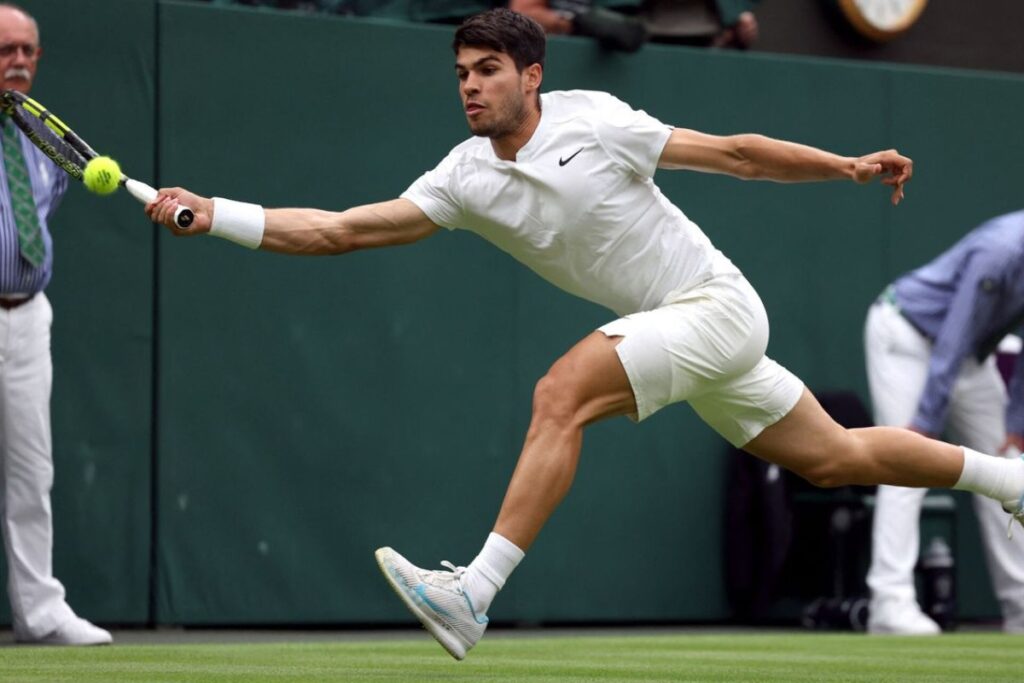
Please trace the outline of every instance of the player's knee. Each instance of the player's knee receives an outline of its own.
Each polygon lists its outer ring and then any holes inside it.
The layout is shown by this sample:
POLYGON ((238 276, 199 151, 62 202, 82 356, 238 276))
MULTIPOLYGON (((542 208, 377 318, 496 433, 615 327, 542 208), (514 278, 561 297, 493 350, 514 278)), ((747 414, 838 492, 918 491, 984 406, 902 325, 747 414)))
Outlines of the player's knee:
POLYGON ((578 407, 574 398, 575 394, 565 380, 556 373, 549 372, 537 382, 534 390, 533 403, 533 420, 537 423, 553 423, 566 426, 572 423, 575 418, 578 407))

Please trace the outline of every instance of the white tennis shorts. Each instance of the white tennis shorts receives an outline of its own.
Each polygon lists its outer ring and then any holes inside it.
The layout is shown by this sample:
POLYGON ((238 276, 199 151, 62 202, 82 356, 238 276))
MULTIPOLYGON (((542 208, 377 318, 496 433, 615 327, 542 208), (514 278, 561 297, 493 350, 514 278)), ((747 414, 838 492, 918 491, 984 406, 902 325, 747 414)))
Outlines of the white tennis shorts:
POLYGON ((637 406, 633 420, 642 421, 666 405, 687 400, 701 418, 734 446, 741 447, 784 416, 793 408, 803 392, 803 383, 786 369, 765 355, 769 333, 768 319, 763 304, 753 288, 742 275, 732 274, 717 277, 695 288, 669 295, 659 308, 626 316, 598 328, 609 337, 623 336, 616 350, 631 383, 637 406))

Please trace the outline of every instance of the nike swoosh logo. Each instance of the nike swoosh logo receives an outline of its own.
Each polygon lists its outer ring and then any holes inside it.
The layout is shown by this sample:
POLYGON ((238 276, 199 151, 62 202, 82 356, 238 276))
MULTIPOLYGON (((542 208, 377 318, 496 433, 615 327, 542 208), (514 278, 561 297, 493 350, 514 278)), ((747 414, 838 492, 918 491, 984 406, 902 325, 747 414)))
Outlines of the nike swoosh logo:
POLYGON ((560 167, 564 166, 574 159, 584 148, 582 147, 566 159, 559 158, 559 165, 560 167))

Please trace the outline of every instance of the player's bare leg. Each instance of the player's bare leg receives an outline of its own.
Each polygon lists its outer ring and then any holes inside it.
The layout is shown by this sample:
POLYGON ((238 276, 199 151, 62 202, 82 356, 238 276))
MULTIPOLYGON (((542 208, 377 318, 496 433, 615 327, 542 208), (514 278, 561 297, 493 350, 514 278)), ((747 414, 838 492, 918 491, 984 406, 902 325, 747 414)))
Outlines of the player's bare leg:
POLYGON ((805 390, 797 405, 784 417, 745 445, 743 449, 763 459, 783 466, 818 486, 890 484, 899 486, 957 488, 981 493, 997 500, 1017 516, 1024 487, 1024 465, 1020 461, 989 457, 970 450, 925 437, 910 430, 892 427, 845 429, 832 420, 809 391, 805 390))
POLYGON ((904 486, 950 488, 957 480, 963 467, 963 453, 961 448, 933 440, 908 430, 891 427, 877 427, 848 430, 836 423, 824 410, 810 392, 805 389, 797 404, 785 417, 767 428, 744 447, 747 452, 791 470, 816 485, 826 487, 853 484, 867 485, 883 483, 904 486))
POLYGON ((425 570, 414 565, 390 548, 380 548, 376 554, 378 563, 392 587, 414 615, 452 656, 461 660, 482 636, 487 624, 486 610, 571 485, 581 451, 583 427, 602 418, 636 412, 631 385, 614 348, 622 337, 610 337, 595 331, 558 360, 538 383, 534 395, 533 414, 526 440, 495 526, 479 555, 467 568, 447 564, 451 571, 425 570))
POLYGON ((558 360, 536 386, 530 428, 493 530, 524 550, 528 549, 547 520, 569 490, 574 477, 581 449, 584 426, 604 418, 636 412, 636 405, 631 386, 615 349, 622 337, 611 338, 595 331, 558 360))

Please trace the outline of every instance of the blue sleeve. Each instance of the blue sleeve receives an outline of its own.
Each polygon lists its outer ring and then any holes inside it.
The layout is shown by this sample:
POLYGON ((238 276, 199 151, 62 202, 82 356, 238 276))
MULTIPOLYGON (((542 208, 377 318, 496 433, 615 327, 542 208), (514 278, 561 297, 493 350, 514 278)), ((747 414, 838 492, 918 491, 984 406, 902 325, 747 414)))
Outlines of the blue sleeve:
POLYGON ((992 274, 1000 271, 982 258, 975 256, 968 260, 945 318, 934 342, 926 382, 912 426, 929 434, 938 435, 943 431, 948 411, 950 394, 964 358, 969 355, 985 335, 1002 293, 999 280, 992 274))
POLYGON ((1007 432, 1017 435, 1024 435, 1024 352, 1018 356, 1015 365, 1014 372, 1010 379, 1009 386, 1009 401, 1006 414, 1006 426, 1007 432))

